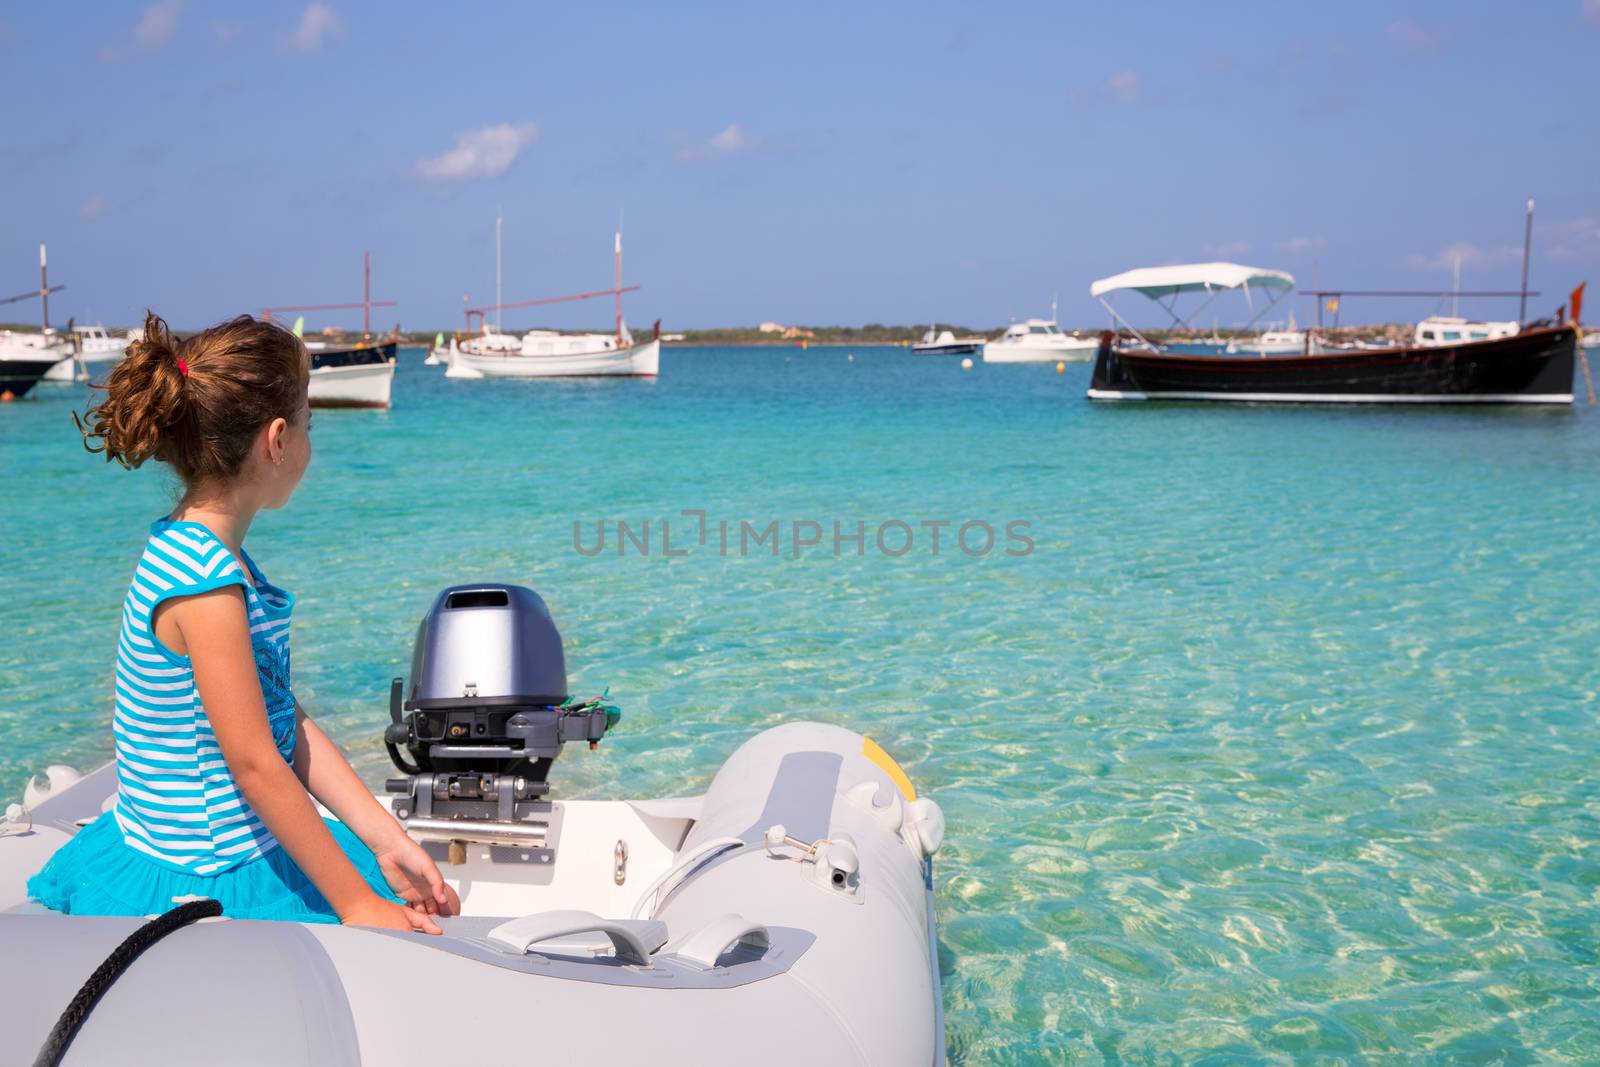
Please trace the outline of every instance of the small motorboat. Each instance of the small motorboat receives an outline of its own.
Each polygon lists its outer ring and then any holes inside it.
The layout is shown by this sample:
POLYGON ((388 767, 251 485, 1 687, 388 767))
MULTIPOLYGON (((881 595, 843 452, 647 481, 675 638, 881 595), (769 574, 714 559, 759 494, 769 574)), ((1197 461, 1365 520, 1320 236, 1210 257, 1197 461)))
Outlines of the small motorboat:
POLYGON ((309 402, 312 407, 333 408, 389 408, 393 379, 397 363, 397 339, 363 343, 337 347, 315 342, 306 343, 313 359, 309 380, 309 402))
POLYGON ((398 771, 380 799, 437 860, 462 900, 462 915, 441 919, 442 937, 322 924, 212 919, 163 933, 214 907, 184 901, 162 918, 77 916, 51 912, 27 900, 24 881, 81 827, 117 804, 119 785, 114 764, 80 778, 59 765, 0 823, 0 959, 0 999, 7 1007, 5 1047, 20 1062, 64 1039, 57 1017, 118 945, 134 935, 144 954, 108 988, 97 974, 81 1029, 67 1034, 69 1062, 173 1066, 213 1062, 222 1048, 229 1063, 342 1065, 458 1062, 536 1046, 538 1058, 567 1063, 934 1067, 945 1062, 931 863, 945 830, 941 812, 874 741, 838 726, 803 721, 766 729, 732 752, 701 794, 627 800, 551 800, 547 772, 565 744, 594 747, 620 715, 601 701, 570 701, 560 637, 541 598, 524 587, 483 583, 444 590, 420 626, 407 689, 395 679, 384 738, 398 771))
POLYGON ((1226 354, 1265 355, 1279 355, 1302 354, 1308 350, 1309 338, 1307 331, 1295 329, 1291 326, 1288 330, 1268 330, 1253 338, 1230 340, 1223 349, 1226 354))
POLYGON ((1093 358, 1097 345, 1095 338, 1063 333, 1055 321, 1055 304, 1053 300, 1051 319, 1029 319, 1022 323, 1013 323, 996 339, 984 344, 982 359, 988 363, 1045 363, 1085 361, 1093 358))
POLYGON ((90 380, 94 376, 97 368, 120 360, 139 331, 133 331, 121 338, 112 337, 103 325, 68 327, 76 359, 62 361, 50 370, 45 380, 59 382, 90 380))
POLYGON ((924 335, 921 341, 912 345, 911 350, 914 354, 925 355, 978 355, 986 344, 984 338, 956 338, 951 330, 936 331, 930 328, 924 335))

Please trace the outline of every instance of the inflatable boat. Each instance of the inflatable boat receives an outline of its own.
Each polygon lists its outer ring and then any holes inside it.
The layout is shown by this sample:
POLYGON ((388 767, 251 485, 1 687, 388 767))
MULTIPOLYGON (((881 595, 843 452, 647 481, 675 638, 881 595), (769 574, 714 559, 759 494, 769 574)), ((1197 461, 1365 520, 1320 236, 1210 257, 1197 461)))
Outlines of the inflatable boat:
POLYGON ((434 857, 462 900, 462 915, 442 919, 443 937, 339 926, 206 918, 186 923, 180 912, 215 903, 177 901, 168 916, 119 918, 60 915, 26 899, 25 882, 77 830, 116 802, 114 765, 83 775, 52 766, 0 823, 0 993, 6 1016, 0 1063, 30 1063, 53 1043, 64 1064, 435 1064, 490 1061, 631 1064, 937 1065, 946 1062, 930 864, 943 836, 944 817, 879 745, 849 729, 807 721, 761 731, 726 759, 703 795, 641 800, 563 800, 549 796, 548 768, 567 743, 598 745, 619 714, 599 701, 569 701, 559 635, 540 597, 515 585, 473 585, 444 590, 420 626, 407 690, 395 679, 385 740, 399 772, 380 798, 434 857))

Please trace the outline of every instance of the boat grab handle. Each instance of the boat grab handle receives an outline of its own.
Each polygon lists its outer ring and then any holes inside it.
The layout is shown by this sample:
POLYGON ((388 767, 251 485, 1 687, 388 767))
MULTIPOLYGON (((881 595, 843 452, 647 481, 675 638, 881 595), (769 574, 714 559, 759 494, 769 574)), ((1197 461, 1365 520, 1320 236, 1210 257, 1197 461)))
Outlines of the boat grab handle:
POLYGON ((676 955, 708 969, 713 968, 722 956, 737 947, 743 947, 764 952, 770 945, 770 937, 766 926, 750 921, 734 912, 721 916, 687 938, 674 949, 676 955))
POLYGON ((582 910, 560 910, 533 914, 504 922, 489 932, 488 939, 495 946, 517 954, 525 954, 542 942, 588 933, 602 933, 610 939, 617 959, 648 967, 651 954, 665 943, 667 936, 665 923, 657 921, 610 920, 582 910))

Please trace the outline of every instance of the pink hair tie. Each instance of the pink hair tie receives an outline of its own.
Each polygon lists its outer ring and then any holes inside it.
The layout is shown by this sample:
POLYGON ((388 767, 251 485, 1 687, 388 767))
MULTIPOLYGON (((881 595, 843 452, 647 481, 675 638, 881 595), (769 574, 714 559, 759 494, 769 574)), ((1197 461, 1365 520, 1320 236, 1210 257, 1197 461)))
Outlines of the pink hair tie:
POLYGON ((181 374, 187 378, 189 375, 189 366, 187 362, 181 358, 177 358, 176 362, 181 374))

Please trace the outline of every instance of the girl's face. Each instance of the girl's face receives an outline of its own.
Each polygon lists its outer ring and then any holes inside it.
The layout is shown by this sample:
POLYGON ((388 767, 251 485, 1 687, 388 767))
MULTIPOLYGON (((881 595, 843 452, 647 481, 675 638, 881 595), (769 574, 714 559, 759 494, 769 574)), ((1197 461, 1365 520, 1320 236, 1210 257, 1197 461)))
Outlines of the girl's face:
POLYGON ((276 419, 263 431, 267 463, 263 465, 264 508, 279 508, 287 503, 308 467, 312 454, 312 446, 310 436, 312 416, 307 402, 302 400, 300 408, 289 420, 276 419))

